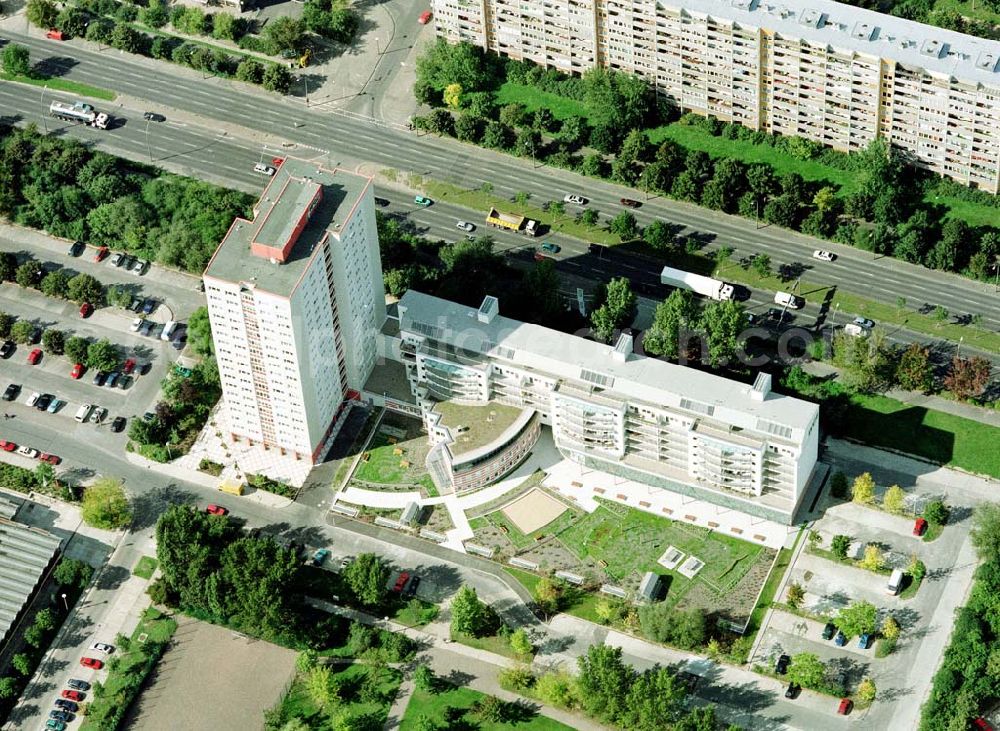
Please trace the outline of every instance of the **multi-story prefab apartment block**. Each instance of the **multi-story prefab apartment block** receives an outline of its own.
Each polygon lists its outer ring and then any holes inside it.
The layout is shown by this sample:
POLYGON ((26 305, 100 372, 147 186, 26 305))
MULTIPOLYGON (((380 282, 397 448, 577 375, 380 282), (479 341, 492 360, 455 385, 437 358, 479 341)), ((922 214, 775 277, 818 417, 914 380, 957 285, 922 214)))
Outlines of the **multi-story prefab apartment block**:
POLYGON ((225 406, 233 438, 243 439, 315 462, 349 390, 361 390, 376 361, 379 329, 385 319, 385 304, 371 180, 346 171, 325 169, 312 162, 288 158, 278 169, 255 206, 253 220, 236 219, 203 275, 225 406))
POLYGON ((488 296, 479 310, 410 290, 399 302, 398 353, 434 444, 428 458, 429 473, 441 490, 461 492, 491 483, 516 467, 538 438, 541 423, 550 426, 556 446, 565 457, 587 467, 786 524, 792 523, 818 459, 819 406, 770 391, 770 377, 761 373, 751 385, 633 353, 631 336, 623 335, 613 347, 500 316, 497 299, 488 296))
POLYGON ((597 65, 638 75, 682 109, 745 125, 753 129, 802 137, 845 151, 860 149, 879 136, 906 153, 911 163, 996 194, 1000 188, 1000 43, 824 0, 667 0, 433 0, 437 32, 450 41, 469 41, 496 53, 577 74, 597 65))

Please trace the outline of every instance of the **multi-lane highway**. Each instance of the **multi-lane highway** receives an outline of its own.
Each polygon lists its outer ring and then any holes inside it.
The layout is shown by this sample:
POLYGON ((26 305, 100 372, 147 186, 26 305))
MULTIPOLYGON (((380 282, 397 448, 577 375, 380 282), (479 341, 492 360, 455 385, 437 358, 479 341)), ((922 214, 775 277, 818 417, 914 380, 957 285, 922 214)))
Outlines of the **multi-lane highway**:
MULTIPOLYGON (((634 191, 560 170, 533 166, 531 162, 428 136, 421 136, 342 116, 326 106, 306 108, 303 100, 277 97, 236 82, 203 78, 200 73, 110 50, 96 52, 74 43, 60 44, 38 37, 7 32, 2 35, 31 48, 33 62, 44 61, 46 69, 72 79, 104 86, 148 102, 152 109, 179 110, 200 116, 222 133, 295 141, 314 150, 329 151, 332 161, 347 164, 367 162, 446 180, 471 189, 489 181, 500 196, 526 190, 539 201, 561 198, 564 192, 579 192, 591 199, 591 206, 605 213, 617 212, 621 196, 639 197, 634 191)), ((887 258, 875 259, 868 253, 824 242, 839 255, 837 261, 827 265, 813 278, 892 305, 902 296, 912 308, 941 305, 953 315, 980 314, 982 327, 1000 330, 1000 299, 990 286, 887 258)), ((815 239, 777 228, 756 229, 749 222, 679 202, 657 199, 648 201, 636 215, 642 225, 658 217, 714 237, 715 245, 733 246, 741 256, 759 252, 768 253, 775 263, 808 262, 812 250, 822 245, 815 239)), ((4 84, 0 98, 7 110, 38 120, 46 104, 35 89, 4 84)), ((203 155, 218 170, 219 145, 200 146, 191 140, 191 152, 203 155)), ((105 134, 116 137, 145 124, 133 116, 123 128, 105 134)), ((170 133, 162 128, 150 130, 152 140, 170 133)), ((145 141, 133 139, 131 144, 145 147, 145 141)))

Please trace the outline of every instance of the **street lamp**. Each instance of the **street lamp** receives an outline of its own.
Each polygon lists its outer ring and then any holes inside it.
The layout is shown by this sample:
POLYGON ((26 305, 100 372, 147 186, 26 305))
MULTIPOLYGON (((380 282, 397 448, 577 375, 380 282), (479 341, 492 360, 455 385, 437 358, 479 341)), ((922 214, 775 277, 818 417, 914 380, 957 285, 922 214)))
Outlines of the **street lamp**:
POLYGON ((43 127, 47 135, 47 123, 46 114, 44 110, 44 94, 47 89, 47 85, 44 85, 41 90, 40 95, 40 104, 42 108, 41 114, 43 123, 43 127))
POLYGON ((65 609, 68 613, 68 608, 67 595, 66 593, 62 593, 61 596, 63 600, 65 609))
POLYGON ((150 119, 146 119, 145 134, 148 157, 151 164, 153 161, 153 157, 151 152, 151 148, 149 138, 149 133, 150 119))

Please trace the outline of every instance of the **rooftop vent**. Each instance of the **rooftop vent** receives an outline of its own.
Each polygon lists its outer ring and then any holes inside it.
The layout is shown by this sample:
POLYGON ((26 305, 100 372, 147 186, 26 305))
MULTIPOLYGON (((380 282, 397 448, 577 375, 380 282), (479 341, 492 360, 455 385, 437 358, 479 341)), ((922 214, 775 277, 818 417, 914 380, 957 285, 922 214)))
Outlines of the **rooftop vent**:
POLYGON ((769 373, 759 372, 756 377, 750 393, 751 398, 756 401, 764 401, 771 391, 772 376, 769 373))
POLYGON ((906 37, 904 37, 899 40, 899 46, 904 49, 911 47, 915 45, 915 41, 906 37))
POLYGON ((867 23, 857 22, 854 27, 851 34, 854 38, 859 40, 870 41, 874 39, 878 31, 878 27, 867 23))
POLYGON ((749 11, 755 10, 758 6, 758 0, 732 0, 732 6, 739 9, 749 11))
POLYGON ((920 49, 921 54, 931 58, 939 58, 946 52, 947 44, 935 39, 926 39, 920 49))
POLYGON ((619 337, 612 355, 615 360, 624 363, 633 352, 633 336, 623 332, 619 337))
POLYGON ((497 297, 487 295, 484 299, 477 313, 478 321, 486 324, 491 323, 498 313, 499 306, 497 297))
POLYGON ((805 9, 800 16, 799 21, 802 25, 819 29, 822 28, 826 20, 826 15, 815 9, 805 9))
POLYGON ((995 53, 984 51, 980 53, 976 63, 977 68, 990 72, 996 72, 998 67, 998 61, 1000 61, 1000 57, 995 53))

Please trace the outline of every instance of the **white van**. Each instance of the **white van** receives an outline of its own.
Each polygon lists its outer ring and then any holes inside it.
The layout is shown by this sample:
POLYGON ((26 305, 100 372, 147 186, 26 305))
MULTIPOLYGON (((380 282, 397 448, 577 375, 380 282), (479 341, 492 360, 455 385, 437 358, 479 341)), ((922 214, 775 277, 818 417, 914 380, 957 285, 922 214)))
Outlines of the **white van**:
POLYGON ((869 330, 855 323, 849 323, 844 326, 844 333, 853 337, 867 337, 869 334, 869 330))
POLYGON ((160 339, 164 341, 169 341, 173 333, 176 329, 178 325, 177 321, 169 320, 164 326, 160 336, 160 339))
POLYGON ((888 581, 886 589, 889 594, 894 595, 898 594, 900 590, 904 574, 901 569, 894 569, 888 581))
POLYGON ((75 421, 82 423, 86 421, 89 416, 93 406, 89 404, 82 404, 74 416, 75 421))
POLYGON ((790 293, 782 292, 776 292, 774 299, 774 303, 780 305, 793 309, 799 309, 801 306, 799 298, 790 293))

